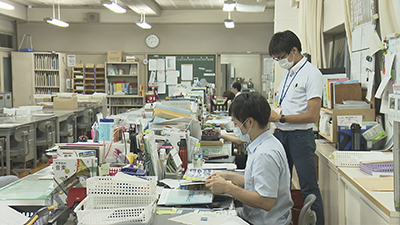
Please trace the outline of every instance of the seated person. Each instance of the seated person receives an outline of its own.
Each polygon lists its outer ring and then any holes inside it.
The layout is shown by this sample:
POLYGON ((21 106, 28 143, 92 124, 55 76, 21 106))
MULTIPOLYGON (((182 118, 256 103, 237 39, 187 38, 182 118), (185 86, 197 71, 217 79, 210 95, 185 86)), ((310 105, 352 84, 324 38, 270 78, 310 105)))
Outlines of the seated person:
POLYGON ((274 137, 268 127, 268 123, 271 110, 266 99, 257 93, 249 93, 238 95, 232 104, 229 111, 235 126, 235 132, 238 138, 246 142, 250 142, 247 148, 248 158, 246 165, 244 176, 239 174, 222 172, 218 172, 211 175, 206 179, 206 186, 215 194, 228 193, 244 204, 243 208, 239 215, 251 224, 281 224, 285 225, 290 224, 292 203, 290 189, 290 173, 286 156, 284 149, 280 142, 274 137))

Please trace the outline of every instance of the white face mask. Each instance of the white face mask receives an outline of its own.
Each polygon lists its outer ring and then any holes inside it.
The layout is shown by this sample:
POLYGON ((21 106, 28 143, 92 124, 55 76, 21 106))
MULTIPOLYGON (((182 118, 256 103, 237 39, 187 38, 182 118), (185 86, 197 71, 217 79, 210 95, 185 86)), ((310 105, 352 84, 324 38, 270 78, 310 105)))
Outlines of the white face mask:
POLYGON ((241 130, 240 128, 246 123, 247 119, 242 123, 243 124, 239 127, 234 127, 233 132, 234 130, 234 133, 241 141, 249 143, 250 141, 251 143, 250 135, 249 137, 249 133, 251 129, 251 127, 246 134, 242 134, 241 130))
POLYGON ((286 57, 288 58, 280 59, 278 62, 281 68, 289 70, 287 69, 290 69, 294 64, 294 58, 292 62, 291 62, 287 59, 290 57, 286 57))

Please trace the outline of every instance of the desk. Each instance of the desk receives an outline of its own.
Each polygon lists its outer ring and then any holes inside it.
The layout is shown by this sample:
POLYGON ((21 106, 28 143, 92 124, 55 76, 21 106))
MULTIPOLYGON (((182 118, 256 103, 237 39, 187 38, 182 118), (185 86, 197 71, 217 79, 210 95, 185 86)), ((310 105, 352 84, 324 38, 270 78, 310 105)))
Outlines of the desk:
MULTIPOLYGON (((21 126, 29 126, 29 135, 28 139, 32 139, 32 142, 30 144, 35 150, 33 152, 34 168, 36 168, 36 162, 37 158, 36 151, 36 128, 38 123, 45 120, 48 120, 49 118, 33 116, 15 116, 11 117, 0 117, 0 136, 6 137, 6 145, 5 149, 6 153, 6 174, 10 174, 11 168, 11 163, 10 154, 11 148, 10 144, 11 140, 11 136, 15 133, 16 129, 21 126)), ((49 119, 54 119, 57 117, 53 116, 49 119)))
POLYGON ((396 212, 394 208, 394 192, 390 192, 368 191, 353 179, 357 177, 372 177, 356 167, 337 167, 329 157, 330 154, 336 150, 333 144, 320 140, 316 140, 317 148, 315 153, 318 157, 318 167, 319 183, 324 206, 325 224, 333 225, 356 224, 400 224, 400 212, 396 212))

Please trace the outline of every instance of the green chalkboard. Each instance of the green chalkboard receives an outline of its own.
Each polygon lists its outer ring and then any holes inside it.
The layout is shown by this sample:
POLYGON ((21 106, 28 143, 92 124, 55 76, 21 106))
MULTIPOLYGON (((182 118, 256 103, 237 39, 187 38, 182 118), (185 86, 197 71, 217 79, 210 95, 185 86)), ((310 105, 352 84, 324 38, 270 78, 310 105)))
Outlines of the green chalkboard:
MULTIPOLYGON (((192 70, 193 78, 196 78, 196 77, 200 80, 204 78, 210 83, 215 83, 216 55, 204 55, 190 54, 192 55, 174 54, 163 55, 161 54, 154 54, 147 57, 148 61, 147 69, 148 81, 150 82, 151 73, 153 72, 152 68, 156 70, 155 73, 155 83, 158 83, 157 76, 157 68, 154 67, 154 64, 150 65, 150 63, 155 63, 154 59, 155 60, 160 59, 164 59, 165 64, 164 69, 165 74, 172 69, 175 68, 176 71, 179 71, 179 76, 177 82, 179 84, 181 83, 182 71, 181 72, 182 65, 192 65, 192 70), (167 60, 172 57, 176 60, 167 60)), ((159 94, 160 98, 163 99, 168 95, 168 85, 166 85, 166 94, 159 94)), ((151 90, 150 86, 147 90, 151 90)), ((192 80, 193 85, 193 79, 192 80)))

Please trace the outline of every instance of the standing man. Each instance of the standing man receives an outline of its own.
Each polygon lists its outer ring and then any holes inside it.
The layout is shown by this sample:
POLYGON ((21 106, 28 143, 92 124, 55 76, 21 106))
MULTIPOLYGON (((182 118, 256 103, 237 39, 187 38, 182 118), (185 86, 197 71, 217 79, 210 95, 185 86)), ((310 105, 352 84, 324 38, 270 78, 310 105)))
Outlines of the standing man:
POLYGON ((241 83, 237 82, 236 82, 232 84, 232 89, 230 90, 234 93, 232 94, 235 94, 235 98, 239 95, 241 94, 241 83))
POLYGON ((275 33, 271 39, 269 46, 269 53, 279 64, 285 71, 282 76, 279 91, 279 95, 277 108, 277 112, 271 111, 270 121, 275 123, 275 129, 274 134, 280 141, 284 147, 288 158, 289 167, 292 172, 294 164, 298 174, 301 190, 304 198, 311 193, 316 195, 316 200, 311 208, 316 212, 318 225, 324 224, 324 214, 322 200, 317 180, 314 156, 316 148, 314 134, 312 128, 314 123, 318 121, 319 117, 323 87, 323 78, 321 72, 301 54, 301 44, 299 39, 292 31, 287 31, 275 33))

